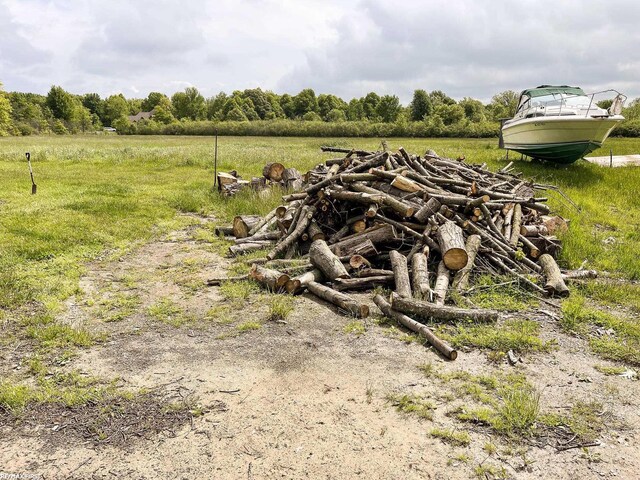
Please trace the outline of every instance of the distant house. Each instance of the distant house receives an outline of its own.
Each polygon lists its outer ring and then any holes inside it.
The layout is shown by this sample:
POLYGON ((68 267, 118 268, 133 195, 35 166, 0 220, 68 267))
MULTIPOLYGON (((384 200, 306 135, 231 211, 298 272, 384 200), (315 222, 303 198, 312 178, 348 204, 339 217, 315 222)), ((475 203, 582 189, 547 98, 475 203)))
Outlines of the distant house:
POLYGON ((141 112, 135 115, 132 115, 128 116, 128 120, 132 123, 136 123, 141 120, 148 120, 152 118, 154 114, 153 110, 149 112, 141 112))

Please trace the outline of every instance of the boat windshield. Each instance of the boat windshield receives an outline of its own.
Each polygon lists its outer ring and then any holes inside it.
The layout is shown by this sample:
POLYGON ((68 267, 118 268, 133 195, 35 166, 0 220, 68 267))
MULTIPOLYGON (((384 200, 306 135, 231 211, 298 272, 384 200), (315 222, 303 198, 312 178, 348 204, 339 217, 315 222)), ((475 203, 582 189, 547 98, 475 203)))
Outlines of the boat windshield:
POLYGON ((565 115, 584 115, 588 114, 593 116, 602 115, 607 115, 606 110, 599 108, 593 101, 592 97, 588 95, 578 95, 570 93, 560 92, 555 92, 544 95, 531 97, 527 95, 522 96, 517 112, 516 117, 529 117, 565 115))

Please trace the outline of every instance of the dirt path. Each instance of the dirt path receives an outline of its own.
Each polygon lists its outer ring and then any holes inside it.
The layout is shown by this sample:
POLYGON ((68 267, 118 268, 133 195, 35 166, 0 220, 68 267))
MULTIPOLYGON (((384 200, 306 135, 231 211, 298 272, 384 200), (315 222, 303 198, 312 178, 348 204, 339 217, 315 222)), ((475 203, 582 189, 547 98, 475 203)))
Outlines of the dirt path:
POLYGON ((366 322, 366 333, 359 335, 343 331, 352 320, 309 298, 299 297, 286 323, 267 322, 264 299, 259 293, 234 306, 226 317, 218 314, 228 304, 218 287, 205 287, 193 280, 224 274, 229 263, 205 242, 197 241, 197 226, 143 246, 118 261, 94 263, 80 282, 84 296, 71 300, 62 321, 107 334, 107 341, 84 351, 64 368, 106 378, 119 377, 126 388, 165 388, 195 398, 204 411, 189 424, 145 439, 131 438, 122 447, 102 446, 59 435, 42 435, 36 430, 0 441, 0 464, 4 471, 38 473, 47 478, 202 478, 239 479, 286 478, 441 479, 474 478, 477 466, 495 466, 495 471, 480 478, 556 479, 565 478, 640 478, 639 409, 639 382, 601 375, 592 365, 606 363, 590 354, 582 341, 560 334, 550 318, 543 323, 543 337, 558 338, 559 349, 550 355, 528 356, 518 367, 491 364, 481 352, 462 352, 456 362, 446 362, 417 342, 406 343, 372 320, 366 322), (444 395, 443 386, 421 373, 417 367, 428 363, 441 372, 464 370, 475 374, 520 371, 542 391, 542 408, 560 410, 576 399, 599 401, 612 416, 611 426, 602 433, 600 446, 589 450, 573 449, 558 453, 553 447, 517 446, 480 428, 472 430, 469 446, 450 446, 429 435, 431 428, 459 429, 461 424, 447 415, 456 405, 455 395, 444 395), (407 394, 432 392, 435 404, 432 421, 397 412, 387 399, 391 393, 407 394), (249 320, 261 323, 261 328, 241 332, 238 327, 249 320), (490 441, 498 445, 498 452, 490 455, 484 446, 490 441))

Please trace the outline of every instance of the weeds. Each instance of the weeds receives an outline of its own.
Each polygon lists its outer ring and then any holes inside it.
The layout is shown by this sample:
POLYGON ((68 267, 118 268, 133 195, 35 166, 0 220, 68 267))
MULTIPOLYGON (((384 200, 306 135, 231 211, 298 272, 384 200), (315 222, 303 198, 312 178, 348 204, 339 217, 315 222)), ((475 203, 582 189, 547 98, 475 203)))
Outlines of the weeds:
POLYGON ((366 327, 363 321, 354 320, 344 325, 343 329, 342 329, 344 333, 349 334, 353 334, 358 336, 362 335, 366 333, 366 327))
POLYGON ((258 322, 252 321, 248 321, 237 326, 237 331, 242 333, 260 329, 262 328, 262 324, 258 322))
POLYGON ((391 405, 395 406, 398 411, 407 414, 412 414, 424 419, 431 420, 433 419, 433 411, 436 409, 434 404, 416 395, 405 395, 391 394, 387 396, 387 400, 391 405))
POLYGON ((179 327, 193 319, 186 315, 182 308, 169 298, 164 298, 147 308, 147 314, 157 320, 175 327, 179 327))
POLYGON ((294 301, 292 297, 283 295, 271 295, 268 302, 269 313, 268 318, 272 321, 285 321, 294 309, 294 301))
POLYGON ((458 431, 450 429, 445 429, 435 428, 429 431, 429 435, 435 438, 439 439, 445 443, 455 446, 468 446, 471 442, 471 438, 468 432, 464 431, 458 431))

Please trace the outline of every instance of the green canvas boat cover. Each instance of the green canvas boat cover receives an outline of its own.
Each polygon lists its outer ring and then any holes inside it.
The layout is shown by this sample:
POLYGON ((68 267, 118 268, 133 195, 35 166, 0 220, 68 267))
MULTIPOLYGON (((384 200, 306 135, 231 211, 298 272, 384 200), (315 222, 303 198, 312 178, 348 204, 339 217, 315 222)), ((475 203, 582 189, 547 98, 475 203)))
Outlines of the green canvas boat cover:
POLYGON ((565 85, 560 86, 542 85, 532 89, 523 90, 522 95, 527 95, 531 97, 536 97, 554 94, 584 95, 585 95, 584 91, 578 87, 573 87, 565 85))

